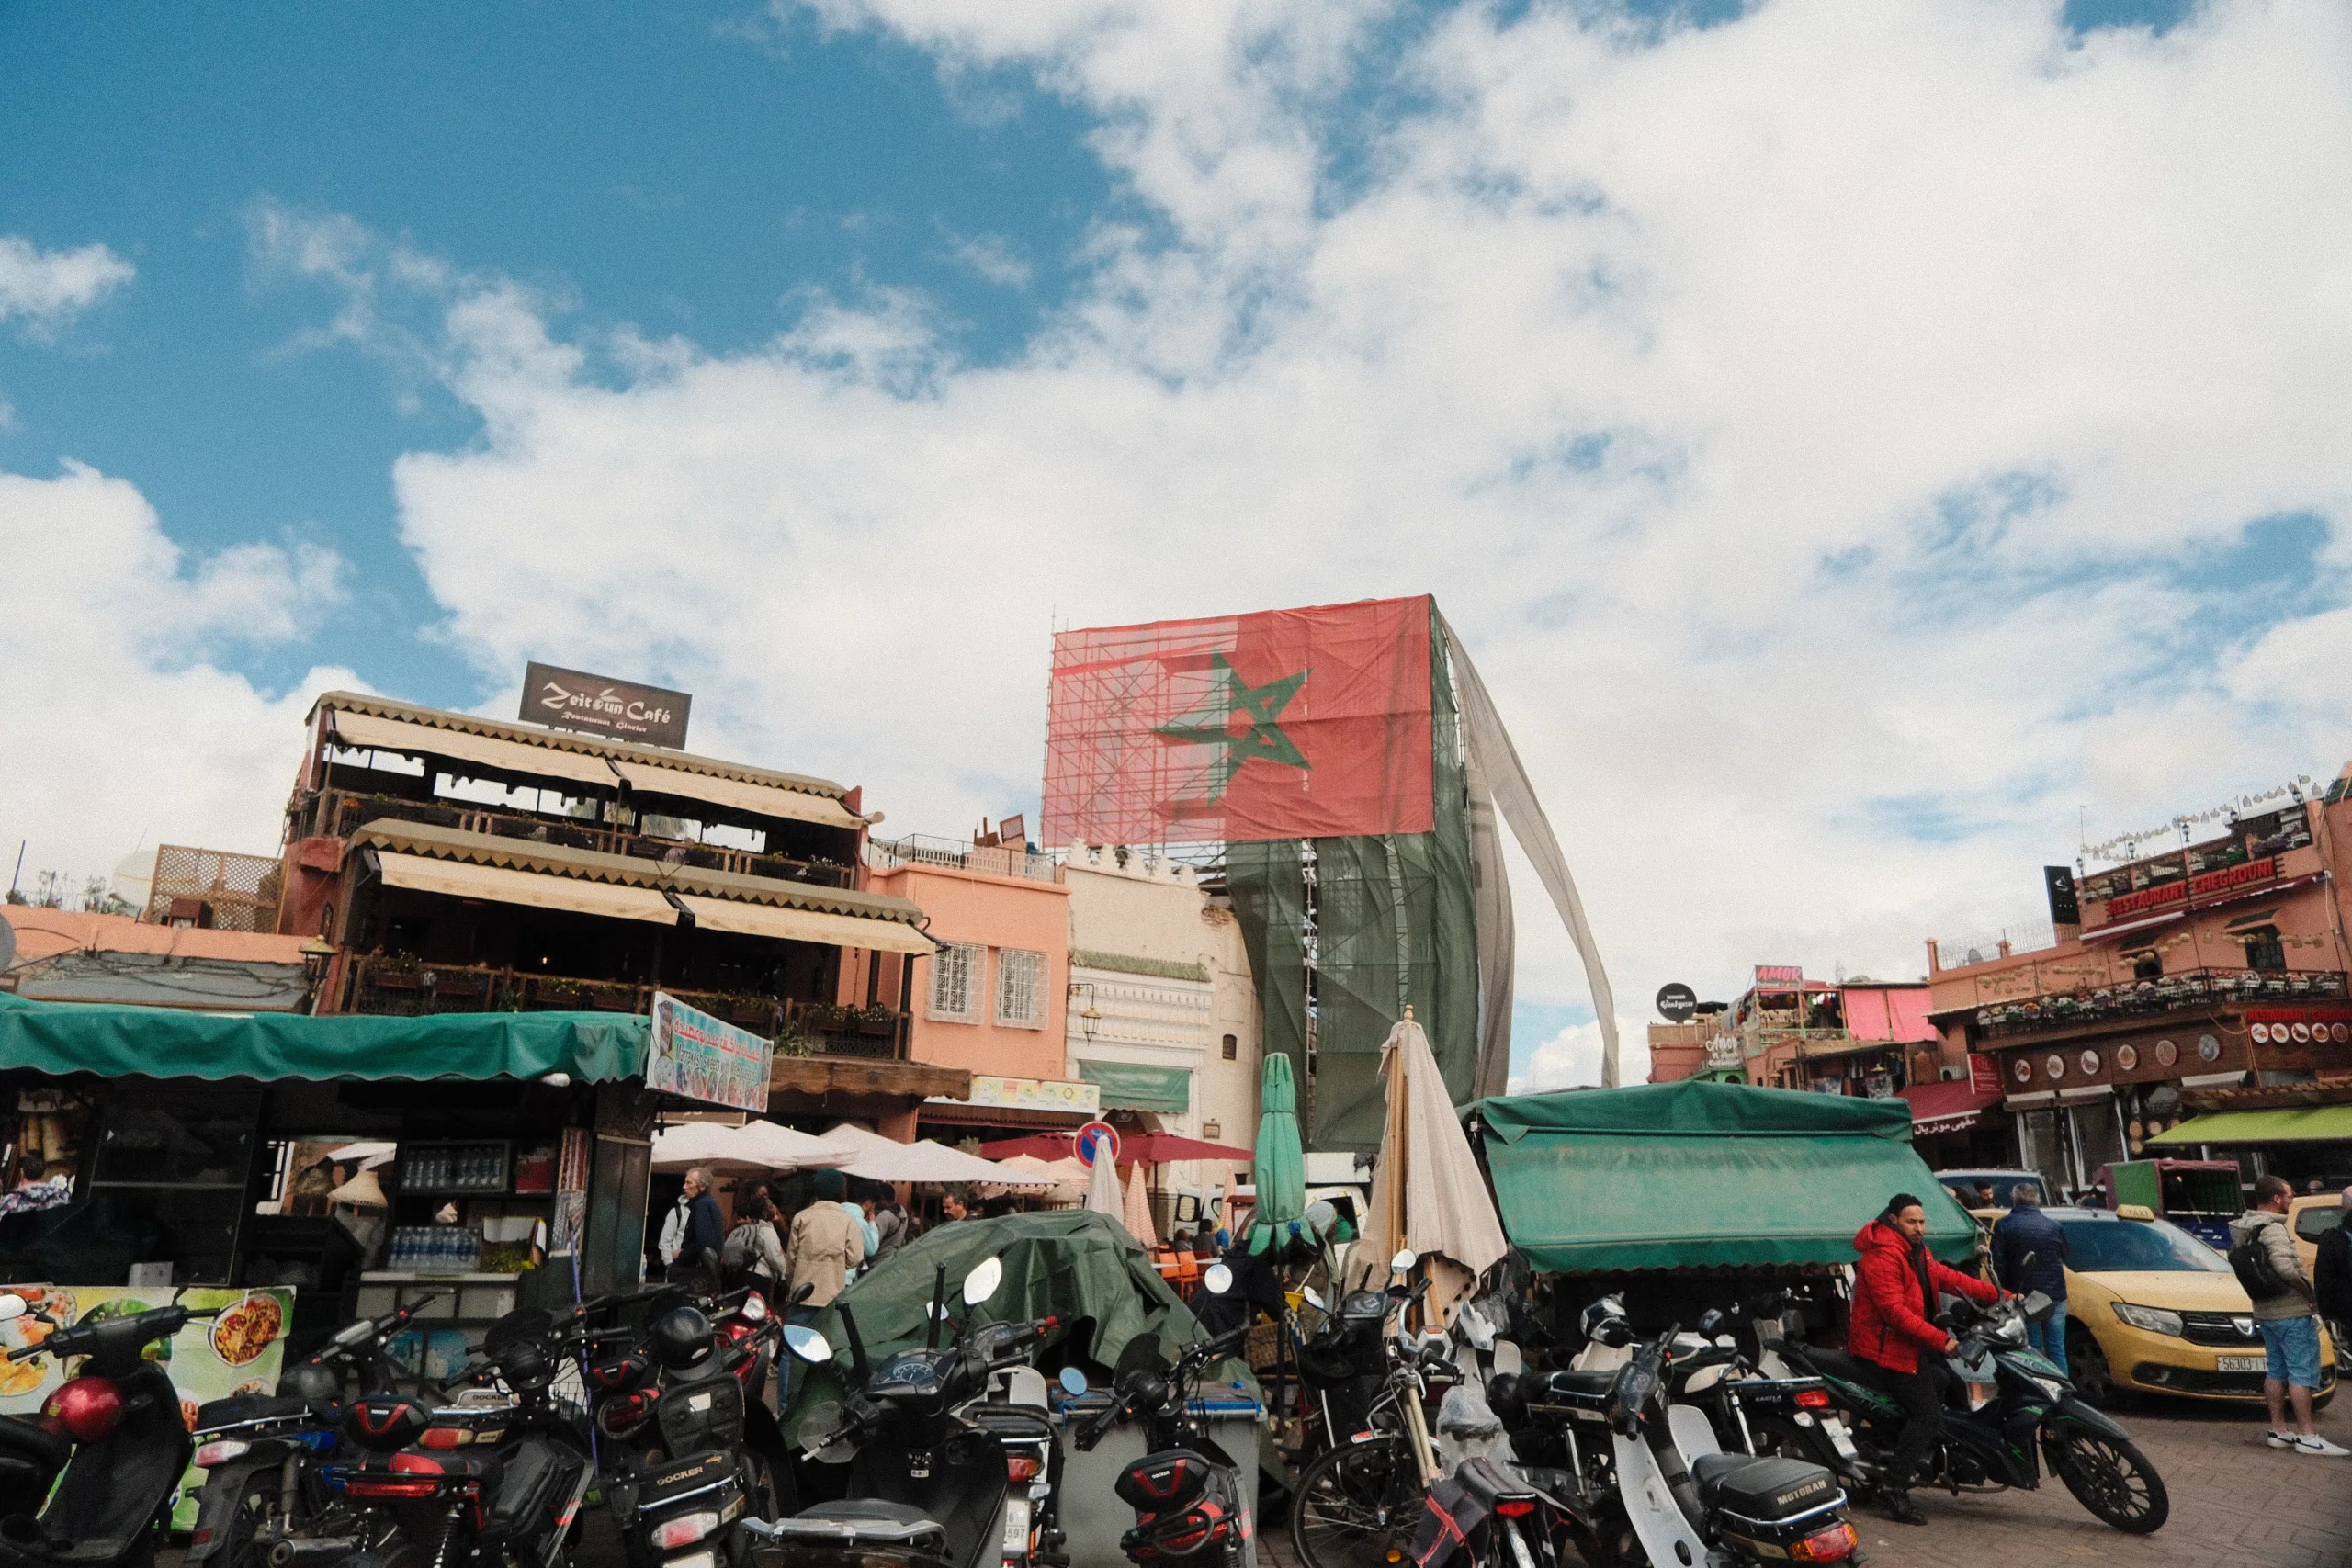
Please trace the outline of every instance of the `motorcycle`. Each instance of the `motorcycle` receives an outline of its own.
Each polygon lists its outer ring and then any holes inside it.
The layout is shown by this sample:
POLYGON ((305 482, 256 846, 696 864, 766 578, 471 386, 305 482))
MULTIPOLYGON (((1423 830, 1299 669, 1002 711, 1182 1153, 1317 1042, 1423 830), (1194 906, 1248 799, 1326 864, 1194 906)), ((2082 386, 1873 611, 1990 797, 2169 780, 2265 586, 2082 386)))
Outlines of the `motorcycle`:
POLYGON ((289 1568, 301 1555, 338 1554, 356 1544, 359 1520, 337 1518, 342 1495, 323 1484, 319 1465, 336 1447, 347 1378, 356 1376, 359 1389, 388 1388, 391 1375, 384 1347, 440 1293, 433 1292, 376 1320, 359 1319, 337 1330, 318 1352, 282 1372, 273 1395, 237 1395, 200 1405, 194 1428, 194 1463, 207 1473, 198 1495, 198 1515, 183 1562, 198 1564, 220 1557, 229 1568, 289 1568))
POLYGON ((747 1411, 766 1412, 752 1392, 763 1382, 773 1315, 758 1293, 746 1292, 713 1303, 754 1331, 729 1334, 693 1303, 680 1301, 648 1324, 645 1349, 599 1359, 589 1368, 589 1383, 603 1395, 594 1405, 594 1426, 611 1443, 604 1490, 631 1568, 715 1568, 719 1555, 738 1564, 749 1549, 740 1535, 718 1533, 743 1516, 771 1519, 780 1512, 776 1477, 788 1473, 747 1441, 747 1411))
MULTIPOLYGON (((39 1343, 10 1351, 6 1359, 87 1357, 78 1373, 50 1395, 39 1422, 0 1417, 0 1447, 11 1462, 0 1470, 8 1512, 0 1521, 0 1568, 152 1568, 157 1539, 193 1449, 175 1388, 158 1365, 143 1358, 146 1346, 168 1337, 191 1320, 217 1315, 217 1310, 195 1311, 175 1304, 122 1316, 84 1320, 72 1327, 56 1327, 45 1314, 33 1315, 52 1328, 39 1343), (53 1484, 35 1493, 45 1471, 53 1484), (46 1427, 50 1442, 32 1438, 46 1427)), ((26 1315, 22 1298, 0 1294, 0 1322, 26 1315)))
MULTIPOLYGON (((856 1386, 844 1402, 825 1401, 804 1416, 797 1438, 814 1461, 850 1465, 848 1499, 814 1505, 776 1522, 747 1520, 739 1528, 762 1545, 789 1552, 855 1552, 868 1568, 900 1562, 930 1568, 978 1568, 986 1563, 1021 1565, 1058 1556, 1057 1544, 1035 1505, 1050 1495, 1056 1444, 1041 1377, 1024 1364, 1043 1339, 1061 1326, 1059 1319, 980 1324, 973 1314, 944 1350, 937 1343, 948 1317, 944 1266, 937 1271, 925 1345, 870 1365, 850 1306, 838 1305, 856 1386)), ((992 1299, 1002 1279, 1002 1264, 992 1257, 970 1270, 959 1293, 967 1310, 992 1299)), ((800 1354, 827 1359, 831 1351, 819 1337, 800 1354)))
MULTIPOLYGON (((1250 1327, 1245 1325, 1187 1348, 1171 1368, 1164 1362, 1156 1333, 1140 1334, 1123 1349, 1116 1367, 1111 1404, 1081 1420, 1073 1440, 1080 1451, 1090 1451, 1123 1421, 1140 1419, 1145 1427, 1147 1453, 1125 1469, 1114 1486, 1119 1498, 1136 1512, 1136 1525, 1121 1536, 1120 1550, 1140 1568, 1194 1559, 1223 1568, 1255 1568, 1257 1553, 1254 1526, 1237 1461, 1209 1436, 1206 1422, 1195 1411, 1197 1386, 1209 1365, 1232 1354, 1246 1342, 1250 1327)), ((1204 1288, 1222 1294, 1231 1279, 1221 1262, 1205 1270, 1204 1288)), ((1078 1397, 1085 1393, 1083 1374, 1072 1367, 1066 1371, 1064 1387, 1078 1397)))
MULTIPOLYGON (((2091 1514, 2125 1533, 2152 1534, 2169 1517, 2168 1495, 2160 1475, 2120 1425, 2080 1398, 2064 1372, 2027 1347, 2026 1324, 2047 1316, 2054 1305, 2036 1292, 1983 1309, 1956 1297, 1947 1298, 1938 1318, 1961 1342, 1949 1365, 1959 1383, 1993 1386, 1996 1394, 1980 1405, 1949 1404, 1930 1480, 1957 1495, 1963 1487, 2038 1489, 2044 1465, 2091 1514)), ((1804 1344, 1803 1316, 1785 1314, 1775 1348, 1790 1366, 1818 1376, 1852 1425, 1852 1444, 1841 1448, 1817 1422, 1775 1428, 1777 1437, 1862 1487, 1880 1487, 1905 1421, 1901 1407, 1866 1381, 1850 1357, 1804 1344)))
POLYGON ((391 1393, 367 1393, 345 1405, 342 1433, 345 1452, 365 1457, 327 1466, 325 1477, 349 1499, 366 1506, 367 1535, 361 1540, 312 1546, 322 1556, 343 1551, 347 1562, 369 1568, 557 1568, 571 1542, 593 1472, 591 1452, 570 1416, 550 1394, 567 1342, 545 1310, 526 1307, 494 1324, 482 1347, 485 1359, 447 1404, 391 1393))

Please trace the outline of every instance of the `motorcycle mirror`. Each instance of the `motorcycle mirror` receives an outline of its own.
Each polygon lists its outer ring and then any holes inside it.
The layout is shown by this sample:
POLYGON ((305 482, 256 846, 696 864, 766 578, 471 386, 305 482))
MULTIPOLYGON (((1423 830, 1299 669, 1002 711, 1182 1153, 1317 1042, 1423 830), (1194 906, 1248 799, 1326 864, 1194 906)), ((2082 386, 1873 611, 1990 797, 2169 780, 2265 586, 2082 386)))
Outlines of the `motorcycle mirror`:
POLYGON ((1202 1279, 1203 1289, 1209 1294, 1222 1296, 1232 1288, 1234 1281, 1232 1271, 1226 1264, 1219 1262, 1211 1265, 1204 1270, 1202 1279))
POLYGON ((1400 1275, 1409 1272, 1419 1260, 1417 1256, 1410 1248, 1402 1248, 1391 1259, 1391 1274, 1400 1275))
POLYGON ((1323 1298, 1312 1288, 1303 1287, 1300 1292, 1302 1299, 1306 1303, 1314 1307, 1318 1311, 1324 1310, 1325 1304, 1323 1298))
POLYGON ((1057 1375, 1057 1381, 1065 1392, 1073 1397, 1081 1396, 1089 1391, 1089 1382, 1083 1371, 1074 1365, 1065 1365, 1057 1375))
POLYGON ((977 1306, 989 1300, 997 1291, 1001 1281, 1003 1271, 1002 1264, 998 1258, 989 1257, 965 1276, 961 1292, 963 1301, 968 1306, 977 1306))
POLYGON ((829 1342, 820 1332, 801 1325, 788 1325, 784 1331, 785 1342, 794 1354, 809 1362, 820 1364, 830 1360, 832 1353, 829 1342))
POLYGON ((27 1304, 21 1297, 12 1293, 0 1293, 0 1322, 9 1321, 23 1315, 27 1310, 27 1304))

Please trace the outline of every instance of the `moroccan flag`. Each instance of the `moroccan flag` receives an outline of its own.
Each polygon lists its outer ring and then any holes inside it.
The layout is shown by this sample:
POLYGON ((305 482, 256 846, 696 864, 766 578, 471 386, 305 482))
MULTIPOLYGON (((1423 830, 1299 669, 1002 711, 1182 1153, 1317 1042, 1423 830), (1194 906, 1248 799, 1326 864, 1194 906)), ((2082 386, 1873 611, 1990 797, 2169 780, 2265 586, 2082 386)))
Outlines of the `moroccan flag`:
POLYGON ((1430 598, 1418 597, 1062 633, 1054 638, 1043 828, 1046 843, 1150 844, 1430 832, 1433 828, 1430 598))

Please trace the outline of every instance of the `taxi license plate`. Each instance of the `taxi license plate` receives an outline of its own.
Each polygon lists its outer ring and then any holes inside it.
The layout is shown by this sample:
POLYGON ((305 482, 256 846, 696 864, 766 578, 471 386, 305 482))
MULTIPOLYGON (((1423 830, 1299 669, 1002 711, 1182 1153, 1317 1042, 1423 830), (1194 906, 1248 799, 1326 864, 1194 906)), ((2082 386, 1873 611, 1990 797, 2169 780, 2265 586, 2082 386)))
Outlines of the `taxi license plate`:
POLYGON ((2231 1373, 2259 1372, 2267 1371, 2267 1359, 2263 1356, 2222 1356, 2217 1358, 2216 1370, 2221 1372, 2231 1373))

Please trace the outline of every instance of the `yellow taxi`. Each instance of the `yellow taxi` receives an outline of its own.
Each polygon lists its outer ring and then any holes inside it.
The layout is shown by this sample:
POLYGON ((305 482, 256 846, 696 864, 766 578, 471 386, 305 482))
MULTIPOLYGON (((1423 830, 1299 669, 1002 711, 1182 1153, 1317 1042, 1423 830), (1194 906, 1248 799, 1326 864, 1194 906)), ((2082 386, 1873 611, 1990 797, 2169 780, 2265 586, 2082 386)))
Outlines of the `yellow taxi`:
POLYGON ((2318 1243, 2324 1235, 2344 1223, 2341 1190, 2320 1194, 2300 1196, 2292 1199, 2286 1220, 2307 1277, 2314 1275, 2318 1243))
MULTIPOLYGON (((2162 1393, 2208 1400, 2262 1402, 2267 1359, 2249 1299, 2223 1256, 2185 1230, 2135 1204, 2115 1212, 2066 1207, 2044 1211, 2063 1226, 2068 1243, 2066 1350, 2069 1375, 2087 1400, 2102 1404, 2120 1395, 2162 1393)), ((2331 1397, 2335 1384, 2335 1346, 2322 1326, 2320 1402, 2331 1397)))

